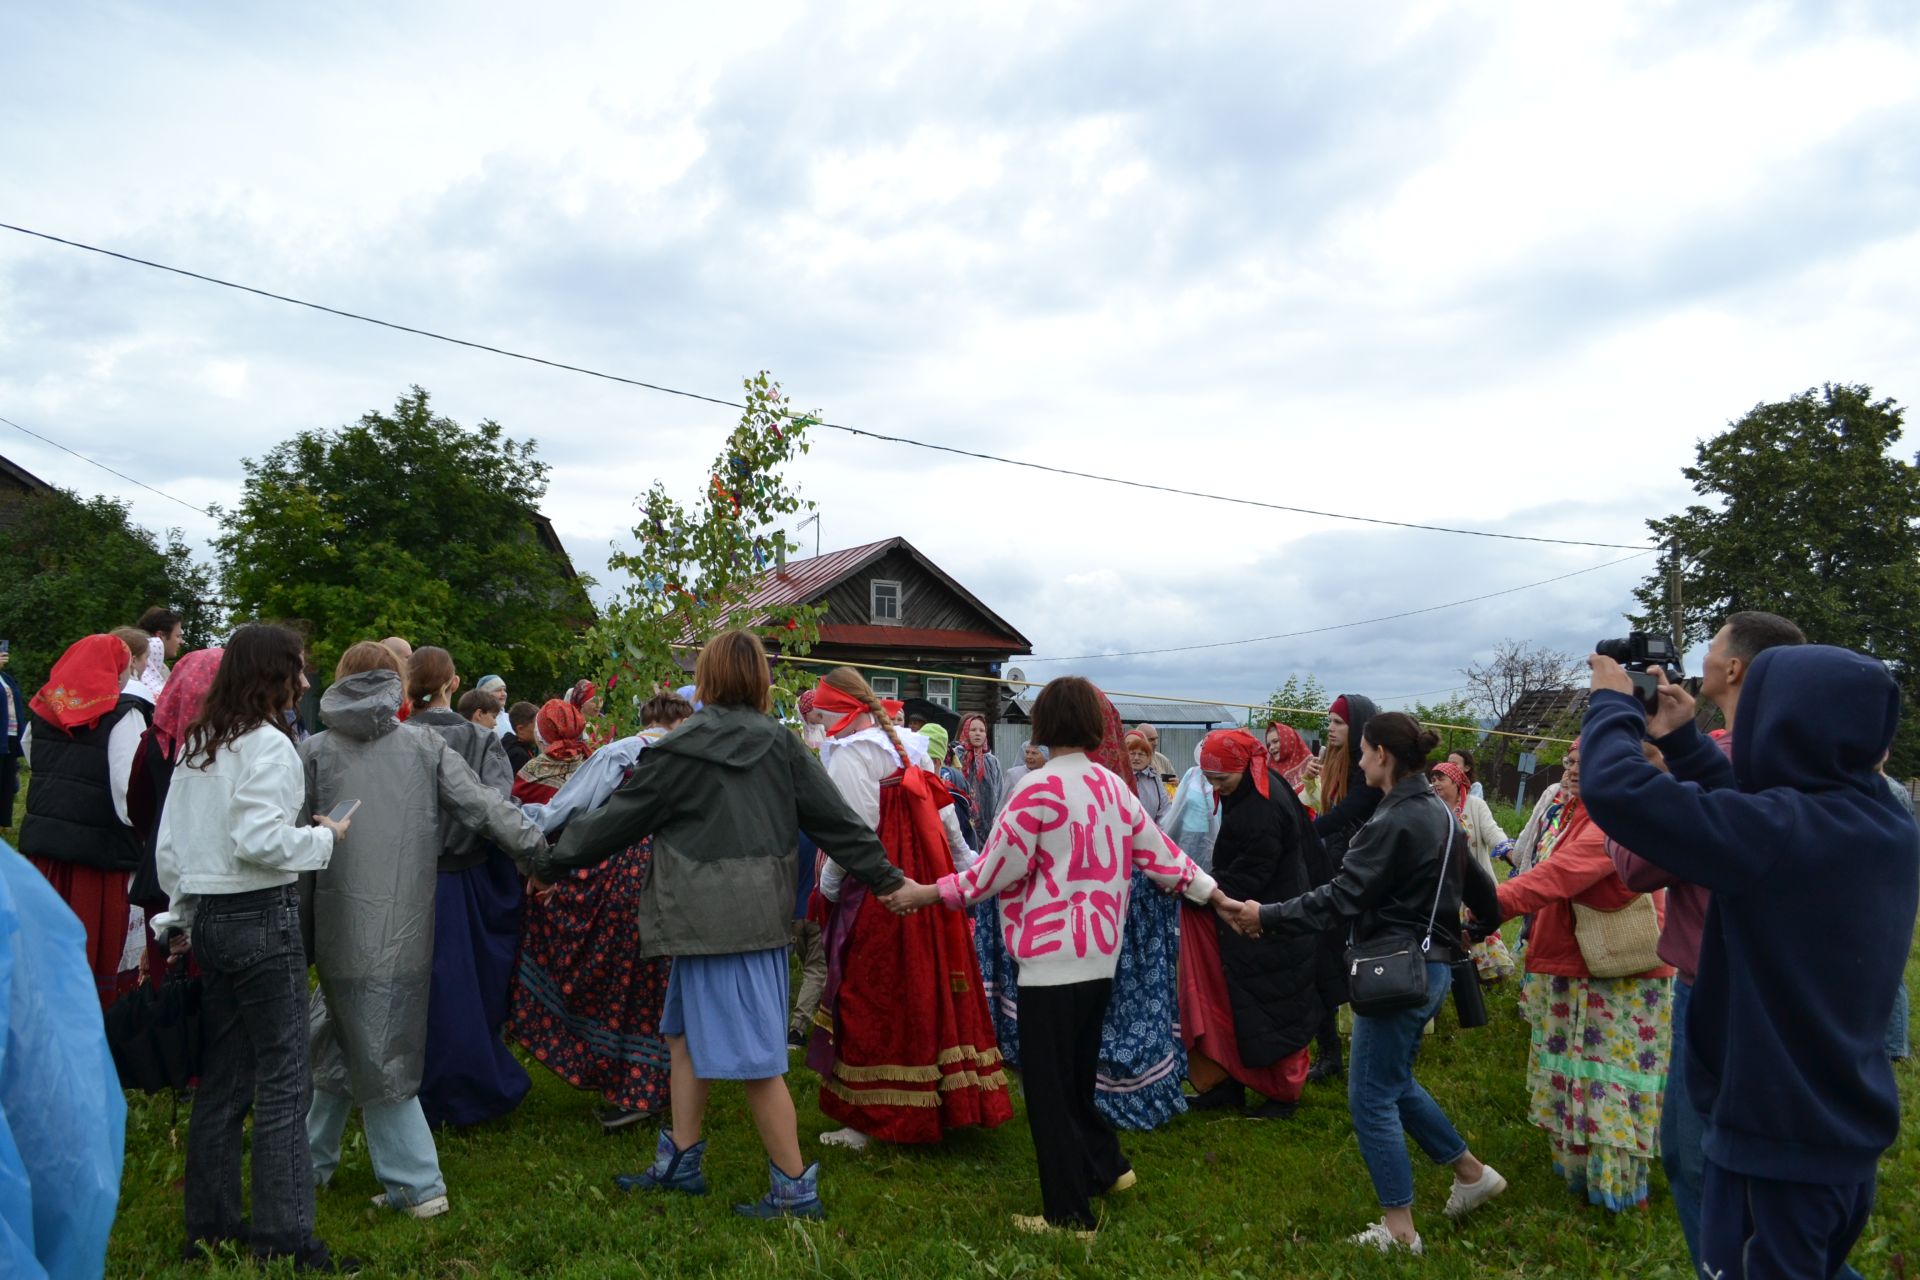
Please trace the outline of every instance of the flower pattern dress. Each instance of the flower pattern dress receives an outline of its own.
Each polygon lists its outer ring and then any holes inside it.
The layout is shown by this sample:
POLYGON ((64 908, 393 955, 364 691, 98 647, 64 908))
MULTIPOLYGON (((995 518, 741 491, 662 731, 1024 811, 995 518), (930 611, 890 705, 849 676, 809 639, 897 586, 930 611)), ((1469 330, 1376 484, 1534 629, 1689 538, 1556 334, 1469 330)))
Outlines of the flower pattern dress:
POLYGON ((651 865, 650 839, 631 846, 599 866, 574 870, 554 885, 554 893, 544 902, 529 897, 524 940, 514 988, 510 1034, 540 1062, 574 1087, 598 1091, 614 1106, 626 1111, 657 1112, 666 1108, 670 1057, 658 1029, 670 972, 669 959, 641 957, 636 926, 638 899, 651 865))
POLYGON ((1646 1205, 1652 1163, 1659 1154, 1659 1132, 1670 1047, 1672 978, 1582 979, 1531 973, 1522 987, 1523 1010, 1533 1026, 1528 1068, 1529 1120, 1548 1134, 1556 1170, 1576 1194, 1584 1193, 1590 1202, 1616 1212, 1646 1205))

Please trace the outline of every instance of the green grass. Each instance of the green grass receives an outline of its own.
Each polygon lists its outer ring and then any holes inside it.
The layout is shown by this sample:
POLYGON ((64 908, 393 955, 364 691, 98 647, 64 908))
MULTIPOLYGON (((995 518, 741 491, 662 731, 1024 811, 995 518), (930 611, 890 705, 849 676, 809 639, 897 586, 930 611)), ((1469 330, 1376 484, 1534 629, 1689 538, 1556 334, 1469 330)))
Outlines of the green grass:
MULTIPOLYGON (((440 1153, 454 1211, 424 1224, 373 1211, 367 1199, 378 1192, 357 1121, 350 1127, 341 1170, 319 1200, 319 1231, 337 1251, 361 1257, 377 1277, 793 1277, 1191 1277, 1382 1276, 1683 1279, 1691 1274, 1659 1173, 1649 1211, 1614 1217, 1572 1198, 1551 1171, 1544 1136, 1525 1123, 1526 1032, 1509 987, 1489 993, 1490 1026, 1462 1033, 1443 1012, 1439 1033, 1424 1043, 1418 1073, 1476 1150, 1512 1181, 1507 1195, 1459 1228, 1440 1217, 1450 1175, 1415 1156, 1418 1219, 1429 1251, 1423 1260, 1362 1255, 1340 1241, 1378 1215, 1338 1088, 1311 1087, 1292 1122, 1187 1115, 1159 1133, 1122 1136, 1141 1183, 1109 1206, 1094 1244, 1022 1236, 1009 1226, 1010 1214, 1038 1212, 1038 1192, 1023 1114, 996 1132, 960 1132, 938 1149, 822 1153, 816 1078, 798 1067, 789 1078, 800 1106, 803 1146, 821 1160, 829 1220, 816 1225, 737 1220, 728 1206, 765 1192, 765 1164, 738 1086, 716 1085, 708 1123, 710 1198, 628 1197, 614 1190, 612 1176, 648 1162, 654 1129, 605 1138, 591 1119, 596 1102, 533 1065, 534 1092, 514 1115, 489 1127, 441 1134, 440 1153)), ((187 1106, 130 1094, 123 1194, 107 1267, 109 1276, 253 1276, 257 1269, 233 1256, 194 1266, 178 1265, 187 1106)), ((1906 1258, 1920 1250, 1920 1066, 1899 1065, 1905 1123, 1901 1139, 1882 1161, 1878 1209, 1852 1260, 1865 1276, 1907 1276, 1906 1258)), ((1915 951, 1908 982, 1920 992, 1920 951, 1915 951)))
MULTIPOLYGON (((764 1224, 737 1219, 728 1207, 765 1191, 765 1164, 738 1088, 717 1084, 708 1126, 710 1198, 626 1197, 611 1179, 649 1160, 653 1129, 604 1138, 590 1119, 595 1102, 534 1066, 535 1091, 515 1115, 488 1127, 441 1135, 440 1154, 455 1209, 423 1224, 370 1209, 377 1191, 356 1121, 334 1186, 319 1196, 319 1230, 336 1250, 361 1257, 378 1276, 829 1276, 833 1277, 1280 1276, 1673 1277, 1689 1275, 1683 1243, 1660 1183, 1649 1211, 1614 1217, 1572 1198, 1551 1172, 1544 1136, 1524 1123, 1526 1036, 1510 988, 1490 993, 1491 1025, 1471 1032, 1454 1030, 1449 1012, 1423 1048, 1418 1073, 1478 1152, 1508 1175, 1513 1190, 1462 1227, 1440 1217, 1450 1175, 1415 1157, 1425 1260, 1363 1256, 1340 1240, 1378 1216, 1339 1089, 1311 1088, 1292 1122, 1188 1116, 1157 1133, 1122 1137, 1142 1180, 1135 1191, 1109 1204, 1094 1244, 1020 1236, 1008 1216, 1039 1209, 1031 1147, 1022 1116, 996 1132, 960 1132, 938 1149, 821 1153, 815 1077, 797 1067, 791 1076, 808 1156, 821 1155, 829 1220, 819 1224, 764 1224)), ((176 1128, 171 1101, 134 1096, 130 1104, 125 1181, 108 1274, 150 1276, 255 1274, 234 1258, 190 1269, 171 1264, 180 1243, 185 1109, 176 1128)), ((1906 1275, 1902 1256, 1920 1250, 1920 1070, 1899 1066, 1907 1131, 1882 1163, 1879 1208, 1853 1259, 1864 1275, 1906 1275)), ((1920 990, 1920 953, 1909 974, 1920 990)))

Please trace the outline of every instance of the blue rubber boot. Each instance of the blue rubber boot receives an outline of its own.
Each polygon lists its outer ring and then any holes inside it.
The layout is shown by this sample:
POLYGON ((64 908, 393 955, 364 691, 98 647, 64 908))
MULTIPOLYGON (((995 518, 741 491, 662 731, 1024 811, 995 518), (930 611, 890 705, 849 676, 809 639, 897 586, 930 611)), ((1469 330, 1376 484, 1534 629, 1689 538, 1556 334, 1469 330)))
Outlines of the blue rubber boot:
POLYGON ((703 1140, 684 1150, 676 1148, 669 1127, 662 1127, 658 1134, 655 1162, 646 1170, 637 1174, 617 1176, 616 1185, 621 1191, 673 1191, 693 1195, 706 1195, 709 1189, 701 1168, 706 1142, 703 1140))
POLYGON ((824 1206, 818 1194, 819 1167, 817 1163, 810 1166, 797 1178, 788 1176, 769 1162, 771 1189, 766 1197, 757 1203, 736 1205, 735 1211, 744 1216, 763 1219, 790 1217, 816 1220, 825 1218, 824 1206))

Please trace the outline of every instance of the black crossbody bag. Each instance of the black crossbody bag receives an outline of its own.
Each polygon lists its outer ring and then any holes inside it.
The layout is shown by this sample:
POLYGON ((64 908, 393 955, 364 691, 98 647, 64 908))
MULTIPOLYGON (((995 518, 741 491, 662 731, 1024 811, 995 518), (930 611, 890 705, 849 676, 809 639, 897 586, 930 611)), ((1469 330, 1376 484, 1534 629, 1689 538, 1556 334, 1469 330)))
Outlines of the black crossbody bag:
POLYGON ((1449 815, 1447 839, 1434 902, 1424 939, 1383 937, 1360 946, 1354 942, 1354 930, 1351 926, 1346 957, 1349 973, 1350 1002, 1356 1015, 1383 1016, 1420 1006, 1427 1000, 1429 991, 1426 964, 1431 947, 1439 900, 1443 895, 1457 823, 1449 815))

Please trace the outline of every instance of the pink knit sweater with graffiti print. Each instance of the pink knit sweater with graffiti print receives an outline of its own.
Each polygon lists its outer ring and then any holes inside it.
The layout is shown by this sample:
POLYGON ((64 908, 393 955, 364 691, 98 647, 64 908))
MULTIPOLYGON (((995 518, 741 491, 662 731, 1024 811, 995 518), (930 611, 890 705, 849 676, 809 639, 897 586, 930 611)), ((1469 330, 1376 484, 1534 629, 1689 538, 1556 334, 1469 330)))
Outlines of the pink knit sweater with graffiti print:
POLYGON ((1205 903, 1214 891, 1215 880, 1188 858, 1146 815, 1128 783, 1083 754, 1057 756, 1025 777, 1005 803, 984 850, 969 871, 945 877, 938 884, 946 906, 960 909, 997 895, 1000 924, 1007 947, 1018 963, 1022 986, 1062 985, 1113 978, 1127 915, 1132 869, 1137 868, 1163 889, 1182 892, 1195 903, 1205 903))

